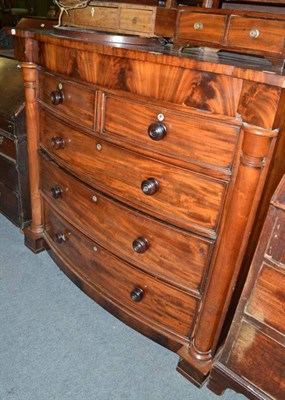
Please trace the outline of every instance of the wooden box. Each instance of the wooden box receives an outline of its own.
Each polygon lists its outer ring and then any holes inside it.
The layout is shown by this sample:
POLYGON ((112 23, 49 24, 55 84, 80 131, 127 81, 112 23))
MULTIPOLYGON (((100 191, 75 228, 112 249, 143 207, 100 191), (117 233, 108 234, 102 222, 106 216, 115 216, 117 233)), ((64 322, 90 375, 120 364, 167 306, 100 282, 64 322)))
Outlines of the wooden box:
POLYGON ((22 228, 28 226, 31 218, 28 170, 27 149, 26 132, 25 111, 24 86, 22 76, 17 61, 2 57, 0 59, 0 90, 1 94, 0 99, 0 211, 15 224, 22 228))
POLYGON ((94 1, 88 6, 82 9, 74 9, 69 11, 68 14, 64 13, 62 21, 63 25, 92 29, 98 31, 112 32, 114 33, 136 35, 146 37, 153 37, 157 36, 170 37, 174 35, 176 16, 176 10, 168 8, 136 4, 131 4, 108 2, 100 2, 94 1))

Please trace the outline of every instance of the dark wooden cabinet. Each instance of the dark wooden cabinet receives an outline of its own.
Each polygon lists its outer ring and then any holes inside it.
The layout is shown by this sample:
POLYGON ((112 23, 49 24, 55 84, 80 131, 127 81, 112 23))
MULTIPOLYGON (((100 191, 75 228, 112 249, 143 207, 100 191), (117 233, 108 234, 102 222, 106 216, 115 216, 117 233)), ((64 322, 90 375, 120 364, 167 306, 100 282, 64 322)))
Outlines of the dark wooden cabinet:
POLYGON ((28 166, 27 143, 26 132, 25 109, 24 86, 21 72, 17 61, 2 57, 0 59, 0 165, 0 211, 15 224, 22 228, 27 227, 31 220, 31 215, 28 166))
MULTIPOLYGON (((57 29, 52 33, 18 29, 15 35, 25 52, 22 68, 25 83, 33 218, 31 227, 25 230, 25 244, 35 252, 46 249, 59 266, 81 289, 113 314, 137 330, 179 354, 178 370, 199 387, 205 382, 218 355, 230 321, 228 310, 235 300, 234 290, 249 267, 247 256, 256 243, 258 222, 263 219, 271 196, 285 169, 284 148, 285 139, 284 114, 285 78, 277 63, 252 62, 250 58, 221 59, 208 52, 183 54, 167 43, 142 40, 141 46, 127 38, 125 43, 116 43, 105 35, 57 29)), ((213 25, 223 23, 224 18, 215 18, 213 25)))
POLYGON ((285 175, 273 197, 245 286, 228 336, 220 359, 214 366, 210 375, 210 380, 208 385, 215 393, 220 394, 229 387, 244 394, 251 399, 273 399, 280 400, 285 397, 285 314, 284 310, 285 296, 285 175))

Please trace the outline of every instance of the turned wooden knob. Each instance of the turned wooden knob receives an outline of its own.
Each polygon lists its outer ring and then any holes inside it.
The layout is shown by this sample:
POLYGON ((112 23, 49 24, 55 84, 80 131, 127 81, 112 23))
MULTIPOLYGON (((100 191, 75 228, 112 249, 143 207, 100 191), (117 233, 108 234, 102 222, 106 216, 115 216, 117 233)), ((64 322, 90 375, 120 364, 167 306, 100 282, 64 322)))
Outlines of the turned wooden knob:
POLYGON ((141 254, 145 252, 149 247, 149 243, 147 239, 143 237, 138 237, 140 238, 135 239, 132 244, 133 248, 134 251, 141 254))
POLYGON ((135 287, 130 293, 131 300, 135 302, 139 302, 142 301, 144 293, 143 289, 139 287, 135 287))
POLYGON ((58 199, 56 198, 62 197, 63 192, 60 186, 56 185, 57 186, 52 187, 50 190, 53 198, 58 199))
POLYGON ((156 193, 159 187, 159 185, 158 181, 154 178, 150 178, 146 180, 144 180, 141 184, 141 190, 142 190, 144 194, 148 195, 152 195, 156 193))
POLYGON ((55 236, 55 241, 60 244, 64 242, 66 242, 66 237, 64 233, 60 232, 61 233, 56 233, 55 236))
POLYGON ((64 95, 62 91, 60 90, 56 90, 58 91, 52 91, 50 95, 51 101, 53 105, 57 105, 63 102, 64 98, 64 95))
POLYGON ((65 142, 63 138, 61 137, 52 137, 50 143, 51 141, 51 145, 54 149, 58 150, 59 149, 63 149, 65 145, 65 142))
POLYGON ((154 122, 156 123, 151 123, 148 128, 148 133, 149 137, 153 140, 158 141, 164 138, 167 133, 167 129, 165 125, 164 124, 159 122, 154 122))

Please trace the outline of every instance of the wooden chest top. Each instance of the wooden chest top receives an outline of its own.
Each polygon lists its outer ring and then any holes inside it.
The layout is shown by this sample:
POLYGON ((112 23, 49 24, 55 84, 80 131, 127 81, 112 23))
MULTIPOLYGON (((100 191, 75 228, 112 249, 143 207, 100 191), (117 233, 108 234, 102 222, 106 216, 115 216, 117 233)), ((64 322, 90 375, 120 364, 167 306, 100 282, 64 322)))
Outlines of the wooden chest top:
POLYGON ((19 112, 23 109, 25 105, 24 92, 24 87, 23 80, 20 68, 18 66, 18 62, 15 60, 3 57, 0 57, 0 94, 1 92, 0 101, 0 116, 4 118, 10 119, 12 117, 16 117, 19 112))

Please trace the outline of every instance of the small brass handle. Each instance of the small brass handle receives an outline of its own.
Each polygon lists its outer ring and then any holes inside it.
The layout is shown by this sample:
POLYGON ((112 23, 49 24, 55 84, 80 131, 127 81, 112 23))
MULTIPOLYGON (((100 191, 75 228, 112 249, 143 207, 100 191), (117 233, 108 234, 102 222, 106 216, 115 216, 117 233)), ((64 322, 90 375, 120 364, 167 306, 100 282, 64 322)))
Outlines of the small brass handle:
POLYGON ((0 135, 0 145, 2 145, 3 144, 5 139, 4 140, 4 136, 0 135))
POLYGON ((63 149, 65 145, 65 142, 63 138, 61 137, 52 137, 50 142, 52 147, 57 150, 59 149, 63 149))
POLYGON ((140 254, 144 253, 149 247, 149 243, 147 239, 143 237, 138 237, 140 238, 135 239, 132 244, 133 248, 134 251, 140 254))
POLYGON ((195 30, 202 30, 204 27, 203 23, 199 22, 195 22, 193 26, 195 30))
POLYGON ((135 302, 139 302, 142 301, 144 293, 143 289, 139 287, 135 287, 130 293, 131 300, 135 302))
POLYGON ((148 195, 152 195, 156 193, 158 191, 159 185, 158 181, 154 178, 150 178, 146 180, 144 180, 141 184, 141 190, 142 190, 144 194, 148 195))
POLYGON ((251 31, 250 29, 249 36, 253 39, 255 39, 259 37, 260 35, 260 31, 257 29, 252 29, 251 31))
POLYGON ((51 191, 52 197, 56 199, 59 199, 57 198, 62 197, 63 192, 60 186, 57 185, 55 186, 50 189, 51 191))
POLYGON ((52 91, 50 95, 51 97, 51 101, 53 105, 57 105, 61 103, 63 103, 64 99, 64 93, 60 90, 56 90, 58 91, 52 91))

